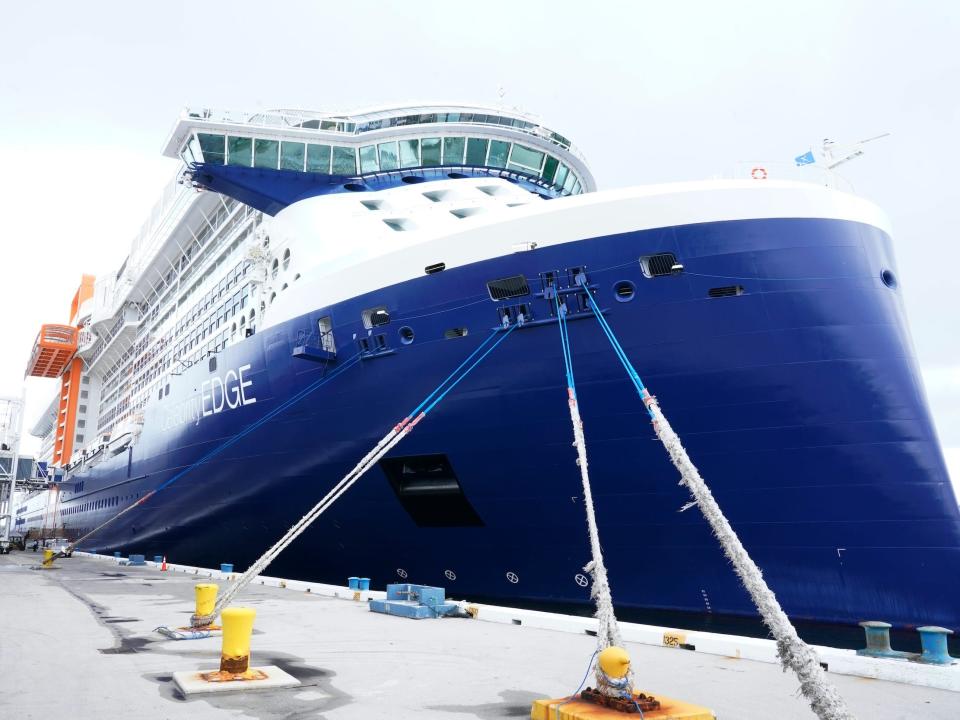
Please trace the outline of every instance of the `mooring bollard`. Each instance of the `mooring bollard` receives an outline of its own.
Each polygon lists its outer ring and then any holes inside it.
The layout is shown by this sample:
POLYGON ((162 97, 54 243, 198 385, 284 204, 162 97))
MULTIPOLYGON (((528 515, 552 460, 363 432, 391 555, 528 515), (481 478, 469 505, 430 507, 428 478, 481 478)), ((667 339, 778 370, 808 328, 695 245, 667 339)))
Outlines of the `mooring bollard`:
POLYGON ((158 565, 162 564, 163 556, 159 555, 157 555, 153 557, 153 562, 158 565))
POLYGON ((358 577, 352 576, 348 578, 348 588, 352 590, 359 590, 359 584, 360 578, 358 577))
POLYGON ((233 574, 233 563, 221 563, 220 570, 222 574, 233 574))
POLYGON ((894 655, 890 642, 890 632, 891 624, 880 621, 865 621, 858 624, 864 628, 866 639, 866 648, 857 650, 858 655, 878 657, 889 657, 894 655))
POLYGON ((949 655, 947 639, 954 631, 938 626, 923 626, 917 628, 921 638, 922 653, 919 662, 942 665, 947 665, 954 662, 954 658, 949 655))
POLYGON ((358 589, 361 591, 369 591, 370 587, 370 578, 358 578, 358 589))
POLYGON ((218 585, 211 583, 200 583, 195 585, 195 595, 196 599, 195 606, 195 615, 198 617, 205 617, 213 614, 215 607, 218 590, 218 585))
POLYGON ((255 613, 254 608, 242 607, 224 608, 221 614, 223 626, 223 633, 220 668, 220 673, 239 674, 245 673, 249 670, 250 658, 250 645, 255 613))
POLYGON ((43 568, 48 569, 53 568, 53 561, 54 551, 48 548, 44 549, 42 565, 43 568))

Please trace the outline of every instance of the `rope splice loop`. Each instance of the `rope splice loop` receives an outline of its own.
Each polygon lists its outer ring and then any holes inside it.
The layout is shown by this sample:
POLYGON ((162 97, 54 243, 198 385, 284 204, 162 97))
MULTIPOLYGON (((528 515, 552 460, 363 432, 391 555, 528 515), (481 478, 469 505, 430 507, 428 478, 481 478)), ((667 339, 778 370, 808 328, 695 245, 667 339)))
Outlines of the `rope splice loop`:
POLYGON ((576 280, 584 289, 589 305, 650 415, 655 432, 680 474, 680 484, 687 487, 741 581, 777 642, 778 653, 783 669, 792 669, 799 679, 801 692, 818 718, 822 720, 853 720, 853 716, 834 686, 829 682, 815 652, 801 640, 792 624, 763 578, 762 572, 749 555, 696 467, 690 459, 678 436, 664 415, 656 399, 645 387, 606 319, 598 308, 582 274, 576 280))

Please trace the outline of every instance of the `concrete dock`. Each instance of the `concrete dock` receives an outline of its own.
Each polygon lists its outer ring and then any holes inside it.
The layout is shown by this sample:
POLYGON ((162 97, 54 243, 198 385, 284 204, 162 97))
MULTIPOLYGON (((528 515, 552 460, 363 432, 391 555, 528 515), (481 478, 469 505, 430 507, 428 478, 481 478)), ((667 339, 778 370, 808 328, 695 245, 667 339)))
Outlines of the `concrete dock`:
MULTIPOLYGON (((173 671, 215 669, 219 661, 220 638, 185 641, 165 640, 154 628, 188 624, 193 607, 193 583, 207 579, 182 572, 161 572, 153 567, 125 567, 106 560, 76 557, 56 561, 56 570, 35 570, 40 556, 22 552, 0 557, 0 718, 106 718, 136 716, 137 720, 329 718, 333 720, 384 718, 528 718, 533 699, 569 695, 578 687, 596 645, 589 635, 504 623, 462 619, 412 620, 368 612, 366 603, 255 583, 241 593, 237 604, 255 607, 257 616, 252 644, 252 665, 276 665, 301 681, 297 688, 183 697, 172 683, 173 671)), ((797 681, 774 664, 627 642, 640 688, 711 707, 720 719, 763 720, 815 717, 797 695, 797 681)), ((960 693, 832 673, 830 677, 857 717, 867 720, 914 718, 954 720, 960 716, 960 693)))

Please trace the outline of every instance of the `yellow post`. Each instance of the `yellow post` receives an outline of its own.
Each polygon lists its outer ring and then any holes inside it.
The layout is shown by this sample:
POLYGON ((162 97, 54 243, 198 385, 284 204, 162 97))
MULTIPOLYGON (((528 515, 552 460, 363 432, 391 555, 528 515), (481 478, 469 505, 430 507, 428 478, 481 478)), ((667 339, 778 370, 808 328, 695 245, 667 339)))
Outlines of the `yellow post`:
POLYGON ((195 614, 202 617, 212 615, 214 611, 218 589, 218 585, 211 583, 201 583, 195 585, 196 603, 195 602, 196 609, 195 614))
POLYGON ((47 548, 49 549, 44 549, 43 559, 42 563, 42 567, 46 568, 50 568, 53 566, 53 562, 54 550, 47 548))
POLYGON ((250 644, 255 615, 255 609, 246 607, 230 607, 222 610, 221 615, 223 628, 220 673, 245 674, 249 670, 250 644))

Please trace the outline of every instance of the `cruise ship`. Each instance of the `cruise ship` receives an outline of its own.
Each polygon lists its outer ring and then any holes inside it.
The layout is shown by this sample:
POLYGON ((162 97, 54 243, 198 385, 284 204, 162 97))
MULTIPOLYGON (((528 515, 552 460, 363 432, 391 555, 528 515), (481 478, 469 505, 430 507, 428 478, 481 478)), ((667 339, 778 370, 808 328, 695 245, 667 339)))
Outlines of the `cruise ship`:
POLYGON ((960 516, 930 415, 908 329, 888 220, 876 206, 818 176, 804 182, 756 166, 742 177, 599 191, 585 159, 569 139, 531 115, 501 108, 438 103, 340 113, 286 110, 252 113, 187 110, 177 119, 163 150, 183 163, 114 274, 81 277, 66 323, 42 325, 27 368, 28 375, 56 378, 57 392, 35 426, 52 481, 18 506, 15 523, 23 533, 78 538, 150 492, 164 488, 83 543, 84 550, 137 552, 197 565, 251 563, 493 332, 512 333, 449 397, 270 566, 272 574, 340 583, 350 575, 370 576, 375 586, 402 579, 445 586, 449 595, 519 602, 589 604, 589 546, 571 432, 556 297, 563 297, 589 453, 596 512, 617 606, 754 616, 754 608, 678 478, 587 302, 589 291, 675 427, 740 537, 792 618, 841 623, 880 618, 901 625, 936 624, 960 630, 960 516))

